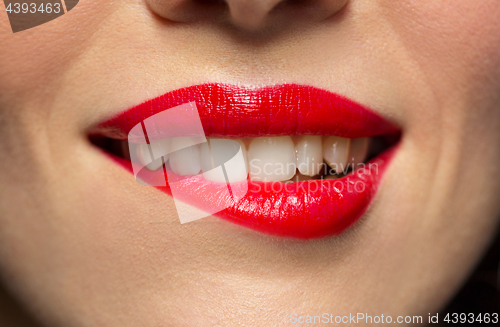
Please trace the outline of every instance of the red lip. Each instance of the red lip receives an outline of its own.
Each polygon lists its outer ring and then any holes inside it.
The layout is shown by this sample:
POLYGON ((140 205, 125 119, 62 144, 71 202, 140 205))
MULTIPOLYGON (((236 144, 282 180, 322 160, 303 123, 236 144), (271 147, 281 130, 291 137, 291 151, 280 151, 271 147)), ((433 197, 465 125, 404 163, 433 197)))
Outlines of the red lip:
MULTIPOLYGON (((368 109, 344 97, 314 87, 289 84, 267 87, 255 90, 230 85, 212 84, 203 84, 176 90, 146 102, 98 126, 97 133, 120 139, 126 139, 130 130, 145 119, 164 110, 189 102, 196 102, 204 131, 206 136, 231 137, 252 137, 268 135, 295 135, 299 134, 334 135, 350 138, 367 137, 398 132, 398 128, 368 109)), ((340 179, 300 182, 292 184, 254 182, 248 181, 248 193, 237 202, 220 196, 214 189, 213 183, 200 179, 195 182, 185 182, 182 186, 189 201, 201 208, 215 202, 227 201, 227 208, 215 215, 221 218, 269 234, 306 239, 335 235, 342 232, 357 221, 368 208, 375 194, 384 172, 395 151, 394 148, 374 158, 363 172, 358 171, 340 179)), ((130 162, 115 158, 120 163, 131 170, 130 162)), ((157 189, 170 193, 168 185, 157 189)))

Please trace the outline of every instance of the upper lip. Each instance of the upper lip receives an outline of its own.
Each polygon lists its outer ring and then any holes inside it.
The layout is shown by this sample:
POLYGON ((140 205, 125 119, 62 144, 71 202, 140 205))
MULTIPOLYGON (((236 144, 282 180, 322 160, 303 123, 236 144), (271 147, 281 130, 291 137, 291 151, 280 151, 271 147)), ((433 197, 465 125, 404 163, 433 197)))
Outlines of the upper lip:
POLYGON ((348 138, 367 137, 397 132, 398 128, 392 123, 376 114, 369 109, 347 98, 316 87, 291 84, 264 87, 259 89, 250 89, 231 85, 210 83, 178 89, 143 103, 111 119, 100 124, 94 132, 125 140, 132 127, 149 117, 164 110, 192 101, 196 102, 203 127, 206 136, 219 137, 254 137, 268 135, 335 135, 348 138))
MULTIPOLYGON (((188 102, 195 102, 198 110, 205 135, 215 137, 253 137, 271 135, 298 135, 302 134, 325 135, 334 135, 350 138, 368 137, 400 132, 397 126, 356 102, 328 91, 310 86, 287 84, 254 89, 222 84, 202 84, 179 89, 143 103, 98 125, 94 133, 117 139, 125 140, 133 127, 152 115, 188 102)), ((187 194, 194 199, 192 203, 199 205, 228 201, 227 209, 219 212, 218 216, 253 229, 276 235, 301 238, 323 237, 340 233, 357 221, 368 208, 391 158, 395 148, 374 159, 378 165, 376 175, 372 170, 366 177, 352 174, 337 180, 323 180, 315 190, 299 188, 291 192, 285 188, 277 192, 272 189, 261 190, 264 183, 248 181, 249 194, 236 203, 226 199, 221 199, 207 181, 198 180, 197 185, 187 182, 182 186, 187 194), (360 181, 364 186, 362 192, 353 192, 347 189, 360 181)), ((170 192, 168 185, 159 189, 170 192)))

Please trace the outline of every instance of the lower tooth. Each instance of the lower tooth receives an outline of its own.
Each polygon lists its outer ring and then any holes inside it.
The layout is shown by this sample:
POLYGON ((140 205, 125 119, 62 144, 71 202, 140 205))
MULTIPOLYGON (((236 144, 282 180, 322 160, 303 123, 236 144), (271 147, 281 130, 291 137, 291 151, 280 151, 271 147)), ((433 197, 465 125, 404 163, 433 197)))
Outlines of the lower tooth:
POLYGON ((295 182, 306 181, 313 180, 313 178, 311 176, 303 175, 299 173, 298 173, 294 175, 289 181, 295 182))
POLYGON ((327 164, 338 173, 345 170, 348 158, 350 139, 336 136, 327 136, 323 143, 323 157, 327 164))

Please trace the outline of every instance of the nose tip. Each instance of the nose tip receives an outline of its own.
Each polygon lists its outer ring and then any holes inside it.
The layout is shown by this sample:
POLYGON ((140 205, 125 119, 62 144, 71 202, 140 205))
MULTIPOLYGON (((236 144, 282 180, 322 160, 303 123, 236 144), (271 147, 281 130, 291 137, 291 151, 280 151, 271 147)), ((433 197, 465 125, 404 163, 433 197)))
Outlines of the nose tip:
POLYGON ((296 23, 313 22, 319 22, 333 15, 342 9, 349 0, 146 0, 153 11, 160 16, 171 21, 188 22, 193 23, 202 20, 217 23, 224 22, 227 26, 227 23, 241 30, 252 31, 264 30, 267 26, 292 25, 296 23))

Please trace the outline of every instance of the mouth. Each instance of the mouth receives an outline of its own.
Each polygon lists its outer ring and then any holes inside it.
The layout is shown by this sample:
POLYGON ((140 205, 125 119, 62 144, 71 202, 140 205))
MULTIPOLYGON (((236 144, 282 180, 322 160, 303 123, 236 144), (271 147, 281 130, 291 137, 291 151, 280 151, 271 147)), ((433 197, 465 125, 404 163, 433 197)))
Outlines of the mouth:
POLYGON ((387 168, 398 147, 401 131, 397 126, 356 102, 325 90, 309 86, 289 84, 252 89, 222 84, 203 84, 176 90, 141 104, 98 125, 89 132, 89 140, 140 181, 156 188, 177 200, 231 222, 264 233, 278 236, 307 239, 338 235, 358 221, 370 207, 387 168), (173 113, 175 108, 180 114, 176 117, 162 115, 173 113), (163 116, 163 121, 156 119, 151 126, 152 118, 163 116))

